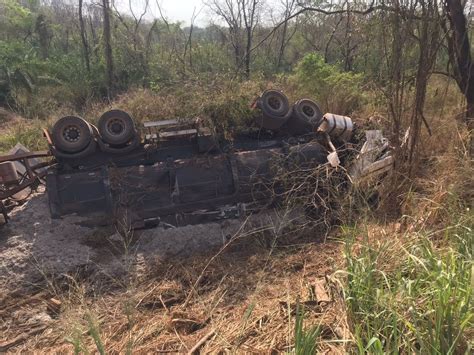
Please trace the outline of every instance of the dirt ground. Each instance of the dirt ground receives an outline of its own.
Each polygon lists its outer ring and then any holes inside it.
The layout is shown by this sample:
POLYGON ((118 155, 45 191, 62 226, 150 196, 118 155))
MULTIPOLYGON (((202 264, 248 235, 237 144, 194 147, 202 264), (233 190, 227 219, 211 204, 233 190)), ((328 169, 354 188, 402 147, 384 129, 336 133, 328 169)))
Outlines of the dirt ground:
POLYGON ((3 290, 10 290, 32 286, 36 283, 40 283, 50 275, 56 275, 73 272, 79 269, 87 267, 89 273, 101 273, 116 277, 123 275, 126 271, 127 259, 135 259, 134 264, 139 262, 177 257, 184 258, 197 255, 222 246, 238 232, 249 233, 257 229, 273 227, 272 216, 268 214, 259 215, 246 222, 246 227, 242 228, 243 220, 227 220, 221 222, 167 229, 161 228, 134 231, 124 236, 119 233, 115 227, 92 227, 88 219, 73 215, 51 220, 46 196, 42 191, 33 195, 27 202, 10 213, 10 222, 0 228, 0 284, 3 290))
POLYGON ((121 235, 112 227, 92 228, 81 217, 71 216, 58 220, 50 219, 46 196, 41 192, 32 196, 29 201, 12 212, 10 224, 0 228, 0 352, 34 351, 47 353, 80 350, 97 351, 100 343, 108 352, 121 353, 131 350, 139 352, 175 352, 204 351, 280 352, 291 350, 296 304, 304 304, 306 324, 321 326, 321 351, 341 353, 349 336, 335 274, 342 262, 339 243, 326 241, 282 225, 285 219, 273 213, 266 213, 244 220, 235 220, 171 229, 155 228, 121 235))

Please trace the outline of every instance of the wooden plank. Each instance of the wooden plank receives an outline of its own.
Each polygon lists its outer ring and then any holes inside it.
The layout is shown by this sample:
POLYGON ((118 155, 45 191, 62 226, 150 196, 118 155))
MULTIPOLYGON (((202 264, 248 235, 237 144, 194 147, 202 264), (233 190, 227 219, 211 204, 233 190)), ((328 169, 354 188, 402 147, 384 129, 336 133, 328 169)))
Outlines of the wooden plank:
POLYGON ((144 122, 143 124, 145 128, 162 128, 167 126, 178 125, 184 125, 193 123, 193 119, 167 119, 169 120, 152 121, 144 122))
POLYGON ((169 138, 186 136, 198 134, 196 129, 185 129, 187 130, 182 130, 166 132, 161 132, 159 135, 160 138, 169 138))

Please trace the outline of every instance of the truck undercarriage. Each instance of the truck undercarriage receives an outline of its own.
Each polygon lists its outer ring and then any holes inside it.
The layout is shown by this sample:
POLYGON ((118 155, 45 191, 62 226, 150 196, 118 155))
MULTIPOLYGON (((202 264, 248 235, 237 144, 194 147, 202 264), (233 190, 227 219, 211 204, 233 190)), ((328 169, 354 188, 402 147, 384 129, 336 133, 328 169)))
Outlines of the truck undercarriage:
MULTIPOLYGON (((132 118, 122 110, 111 110, 102 115, 97 127, 76 116, 65 116, 56 123, 51 132, 45 131, 52 159, 46 171, 38 175, 38 179, 45 177, 51 215, 54 219, 72 213, 90 217, 96 224, 125 223, 133 228, 161 225, 179 226, 237 217, 278 203, 284 188, 277 177, 284 168, 288 173, 295 166, 311 169, 324 165, 335 167, 346 165, 346 153, 354 130, 351 118, 329 114, 324 115, 312 100, 301 100, 290 106, 287 99, 280 91, 268 90, 257 99, 253 106, 255 110, 255 126, 225 138, 205 126, 201 119, 148 122, 138 131, 132 118)), ((8 197, 9 188, 4 183, 4 198, 8 197)))

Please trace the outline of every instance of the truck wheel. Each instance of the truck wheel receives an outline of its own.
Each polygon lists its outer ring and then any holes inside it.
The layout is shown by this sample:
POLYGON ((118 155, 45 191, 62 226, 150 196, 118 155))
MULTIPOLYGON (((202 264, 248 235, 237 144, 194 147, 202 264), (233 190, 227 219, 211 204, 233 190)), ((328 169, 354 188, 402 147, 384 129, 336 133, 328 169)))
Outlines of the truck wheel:
POLYGON ((289 106, 288 98, 282 93, 276 90, 266 90, 262 95, 259 101, 260 107, 264 114, 271 116, 275 116, 280 117, 285 116, 288 112, 290 107, 289 106))
POLYGON ((88 123, 82 118, 75 116, 66 116, 59 119, 54 125, 52 131, 52 139, 54 144, 57 149, 66 153, 75 153, 81 151, 89 145, 93 137, 92 129, 89 123, 88 123))
POLYGON ((302 119, 308 122, 316 128, 321 123, 323 115, 318 105, 314 101, 307 99, 301 99, 295 103, 294 108, 294 113, 302 119))
POLYGON ((129 114, 121 110, 114 109, 106 112, 100 117, 98 124, 98 129, 103 141, 111 145, 120 145, 129 142, 136 134, 135 128, 133 120, 129 114))

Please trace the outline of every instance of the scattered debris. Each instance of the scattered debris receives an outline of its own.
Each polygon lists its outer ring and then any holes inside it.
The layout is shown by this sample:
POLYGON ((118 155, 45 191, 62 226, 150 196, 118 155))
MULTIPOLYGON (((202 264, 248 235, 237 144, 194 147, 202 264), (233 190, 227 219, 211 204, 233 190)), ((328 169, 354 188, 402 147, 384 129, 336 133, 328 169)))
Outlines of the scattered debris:
POLYGON ((36 189, 41 183, 43 178, 47 172, 46 168, 50 162, 44 162, 39 159, 40 158, 49 156, 49 152, 31 152, 24 146, 19 143, 5 156, 0 156, 0 213, 3 215, 4 223, 8 223, 8 210, 10 210, 17 204, 13 203, 24 200, 30 195, 31 191, 36 189))
POLYGON ((326 281, 323 279, 316 279, 314 283, 314 285, 312 285, 312 291, 314 294, 314 296, 319 304, 327 303, 331 302, 331 298, 327 292, 326 289, 326 281))
POLYGON ((339 166, 340 164, 340 160, 338 156, 337 151, 332 151, 334 152, 329 153, 327 157, 327 159, 331 166, 334 167, 334 168, 339 166))
POLYGON ((55 298, 50 298, 47 303, 47 310, 49 314, 53 317, 57 317, 59 314, 61 310, 61 308, 62 302, 59 300, 55 298))
POLYGON ((357 184, 365 182, 391 170, 393 168, 394 160, 389 144, 388 140, 384 138, 380 130, 369 130, 365 132, 366 136, 366 140, 360 152, 353 162, 349 170, 352 181, 357 184))

